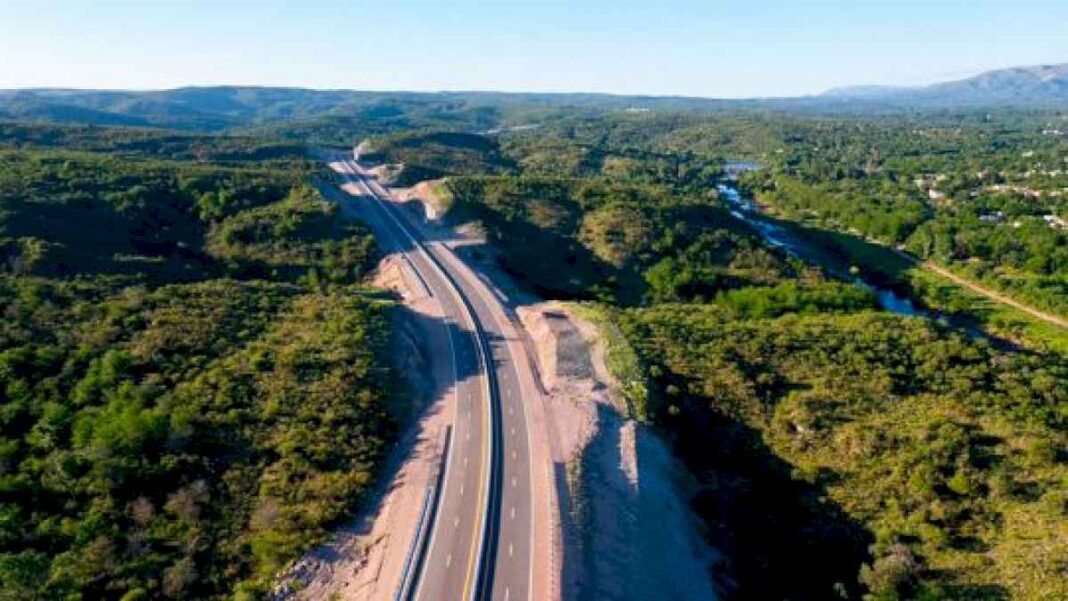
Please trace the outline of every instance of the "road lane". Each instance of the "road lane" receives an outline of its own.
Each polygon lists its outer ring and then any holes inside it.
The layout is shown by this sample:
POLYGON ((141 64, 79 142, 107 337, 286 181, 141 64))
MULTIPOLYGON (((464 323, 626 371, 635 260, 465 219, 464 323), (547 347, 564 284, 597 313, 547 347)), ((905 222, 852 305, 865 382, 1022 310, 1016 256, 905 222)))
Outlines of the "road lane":
POLYGON ((450 283, 413 242, 410 235, 375 197, 349 165, 343 164, 339 172, 356 186, 362 197, 354 200, 366 203, 363 212, 385 251, 400 253, 440 306, 448 321, 456 379, 453 409, 453 434, 447 454, 443 484, 433 522, 429 526, 429 542, 412 598, 431 600, 468 598, 473 587, 484 519, 482 508, 487 490, 484 482, 488 471, 488 442, 485 436, 488 405, 486 379, 479 357, 472 318, 450 283))
MULTIPOLYGON (((484 329, 492 336, 494 361, 496 366, 502 421, 502 485, 496 559, 493 566, 493 599, 525 600, 531 598, 531 582, 533 521, 530 458, 527 417, 523 391, 515 357, 506 342, 515 334, 504 326, 502 315, 493 310, 492 303, 496 300, 484 293, 468 295, 484 329)), ((476 290, 476 283, 461 275, 467 289, 476 290)), ((431 246, 435 253, 442 251, 438 243, 431 246)))
MULTIPOLYGON (((534 553, 537 548, 534 475, 528 404, 540 401, 527 358, 499 299, 448 246, 425 235, 418 222, 390 201, 388 192, 364 174, 354 162, 346 160, 343 173, 359 186, 394 223, 390 235, 417 239, 457 286, 486 336, 492 367, 487 379, 495 392, 489 398, 494 404, 482 415, 476 417, 477 425, 484 427, 487 419, 499 421, 495 428, 497 445, 488 445, 498 470, 486 497, 487 525, 478 599, 531 600, 537 588, 544 599, 551 594, 543 581, 535 582, 535 566, 546 572, 548 562, 534 553)), ((476 545, 458 535, 474 519, 456 520, 477 503, 468 498, 479 479, 452 470, 471 469, 472 462, 453 455, 448 466, 439 519, 435 521, 430 551, 419 587, 419 599, 466 599, 450 594, 455 591, 457 574, 467 572, 477 563, 468 556, 464 568, 458 565, 465 552, 471 553, 476 545)), ((478 439, 480 444, 490 442, 469 427, 455 437, 458 443, 478 439)), ((427 258, 409 256, 422 276, 434 267, 427 258)), ((457 426, 463 426, 466 416, 477 416, 477 407, 457 410, 457 426)), ((545 498, 539 519, 547 520, 549 500, 545 498)), ((540 540, 542 548, 552 543, 543 536, 540 540)), ((473 453, 474 449, 468 445, 464 452, 473 453)), ((544 484, 538 492, 547 495, 544 484)), ((460 591, 475 592, 462 586, 460 591)))

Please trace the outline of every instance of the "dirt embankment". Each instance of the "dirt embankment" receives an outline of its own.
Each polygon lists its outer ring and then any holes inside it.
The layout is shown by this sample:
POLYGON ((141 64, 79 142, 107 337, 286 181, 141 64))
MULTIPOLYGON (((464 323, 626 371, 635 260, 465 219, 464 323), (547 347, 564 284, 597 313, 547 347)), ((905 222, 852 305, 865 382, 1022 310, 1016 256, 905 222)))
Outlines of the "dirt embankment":
POLYGON ((444 184, 444 179, 438 179, 421 182, 409 188, 394 189, 394 197, 401 202, 417 201, 421 203, 425 212, 425 219, 432 222, 441 220, 450 207, 451 199, 445 198, 441 188, 444 184))
POLYGON ((717 599, 709 573, 721 557, 707 546, 700 535, 700 522, 692 514, 687 501, 694 487, 683 467, 674 459, 664 442, 621 412, 617 386, 604 361, 605 348, 595 327, 575 317, 563 304, 545 303, 518 308, 518 313, 534 347, 544 386, 549 393, 547 405, 553 458, 557 466, 557 483, 563 534, 561 566, 563 599, 573 600, 694 599, 717 599))
POLYGON ((416 203, 429 220, 422 227, 465 257, 498 293, 504 303, 515 312, 537 366, 543 389, 551 456, 554 464, 558 522, 554 528, 552 565, 560 571, 553 575, 563 600, 713 600, 719 597, 709 573, 723 557, 707 546, 700 533, 703 525, 691 511, 688 502, 696 488, 685 468, 672 455, 666 444, 650 431, 625 416, 625 403, 605 360, 606 348, 596 327, 576 317, 564 304, 541 301, 524 292, 493 261, 497 250, 488 245, 476 223, 450 227, 444 211, 434 209, 433 181, 405 189, 393 189, 394 195, 405 205, 416 203))
POLYGON ((397 410, 410 423, 386 464, 380 484, 359 515, 336 531, 330 541, 311 551, 280 577, 273 596, 276 601, 285 599, 392 600, 402 576, 424 500, 427 483, 435 472, 441 455, 441 435, 447 423, 446 400, 451 372, 443 373, 441 364, 428 354, 434 347, 434 337, 446 335, 435 329, 440 320, 436 306, 400 256, 390 254, 379 266, 371 282, 375 287, 393 291, 402 300, 394 315, 394 336, 396 364, 409 388, 409 404, 397 410))
MULTIPOLYGON (((536 302, 494 265, 493 252, 476 228, 453 228, 443 223, 444 209, 433 200, 434 181, 392 191, 402 205, 422 211, 429 221, 421 225, 432 237, 464 255, 518 317, 545 390, 545 406, 559 516, 550 539, 553 589, 566 600, 706 600, 719 598, 709 574, 721 557, 702 542, 699 521, 691 514, 688 502, 693 483, 660 439, 624 415, 618 388, 604 361, 605 348, 595 327, 577 318, 562 304, 536 302)), ((389 257, 381 264, 373 284, 396 291, 403 298, 397 356, 405 359, 401 367, 410 383, 423 383, 410 409, 418 418, 393 453, 377 497, 350 524, 339 530, 330 542, 314 550, 281 578, 276 599, 392 599, 414 532, 425 488, 440 456, 439 439, 447 421, 445 414, 448 373, 437 373, 438 365, 425 349, 435 348, 433 324, 438 322, 434 304, 400 257, 389 257)))

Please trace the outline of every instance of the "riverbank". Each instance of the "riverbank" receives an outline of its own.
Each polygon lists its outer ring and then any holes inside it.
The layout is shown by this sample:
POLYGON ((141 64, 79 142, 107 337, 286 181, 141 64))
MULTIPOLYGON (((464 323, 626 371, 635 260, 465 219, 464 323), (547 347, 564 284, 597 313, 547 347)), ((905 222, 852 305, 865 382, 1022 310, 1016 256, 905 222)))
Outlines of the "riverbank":
MULTIPOLYGON (((807 238, 789 222, 783 222, 768 216, 752 201, 743 197, 738 189, 729 183, 722 183, 717 186, 718 193, 731 207, 731 215, 753 228, 771 245, 807 263, 818 266, 831 276, 844 281, 851 282, 874 293, 881 307, 893 313, 910 316, 924 313, 910 299, 881 279, 869 277, 866 273, 857 270, 854 262, 844 259, 838 254, 807 238)), ((931 314, 925 314, 929 317, 938 317, 931 314)))
POLYGON ((924 262, 903 252, 848 234, 809 227, 802 223, 778 219, 768 214, 728 182, 717 187, 721 197, 732 207, 732 215, 753 227, 769 243, 801 259, 824 268, 829 274, 873 290, 884 310, 905 315, 922 315, 988 338, 1037 350, 1068 354, 1068 321, 1020 302, 965 278, 931 262, 924 262))

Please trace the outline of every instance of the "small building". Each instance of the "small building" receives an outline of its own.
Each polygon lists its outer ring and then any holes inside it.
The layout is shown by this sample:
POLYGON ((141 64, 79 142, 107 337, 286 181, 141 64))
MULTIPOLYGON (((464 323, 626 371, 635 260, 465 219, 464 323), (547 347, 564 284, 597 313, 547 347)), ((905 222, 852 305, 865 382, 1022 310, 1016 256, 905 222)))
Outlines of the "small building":
POLYGON ((1056 215, 1050 214, 1046 214, 1048 215, 1043 215, 1043 219, 1050 228, 1063 230, 1068 228, 1068 223, 1066 223, 1064 219, 1056 215))

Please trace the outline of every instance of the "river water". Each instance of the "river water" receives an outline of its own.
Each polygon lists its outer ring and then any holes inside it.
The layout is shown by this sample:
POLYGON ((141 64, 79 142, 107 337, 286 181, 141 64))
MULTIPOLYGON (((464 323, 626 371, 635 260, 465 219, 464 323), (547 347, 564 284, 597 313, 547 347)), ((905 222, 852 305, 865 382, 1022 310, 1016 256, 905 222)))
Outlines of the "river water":
MULTIPOLYGON (((879 287, 852 274, 848 264, 829 260, 826 252, 820 252, 809 243, 762 215, 756 205, 742 195, 730 179, 717 185, 718 195, 730 205, 730 215, 747 224, 760 235, 769 244, 807 263, 819 266, 832 276, 850 282, 874 293, 880 306, 885 310, 898 314, 912 316, 926 314, 908 299, 891 290, 879 287)), ((728 174, 759 168, 753 163, 729 163, 728 174)))

